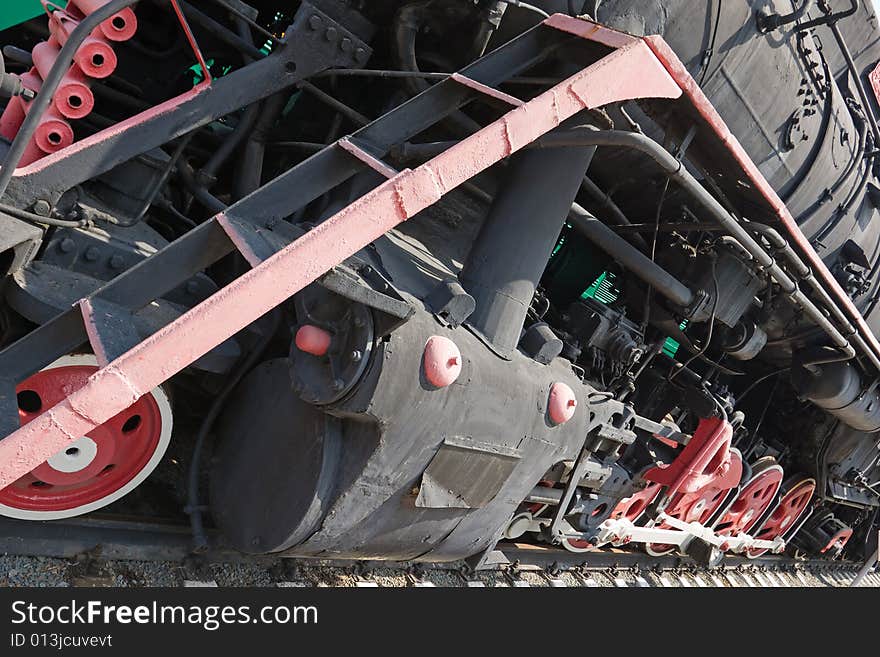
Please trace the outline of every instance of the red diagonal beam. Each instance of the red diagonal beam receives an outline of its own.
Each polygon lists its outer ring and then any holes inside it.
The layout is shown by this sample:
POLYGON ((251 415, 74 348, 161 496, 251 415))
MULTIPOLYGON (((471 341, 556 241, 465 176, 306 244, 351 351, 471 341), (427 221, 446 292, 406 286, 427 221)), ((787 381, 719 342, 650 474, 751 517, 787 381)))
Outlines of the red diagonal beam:
MULTIPOLYGON (((281 250, 91 376, 85 386, 0 442, 0 489, 8 485, 133 403, 141 396, 170 378, 215 347, 405 220, 438 201, 443 195, 536 139, 579 112, 611 103, 641 98, 678 98, 681 90, 644 42, 589 23, 586 37, 620 48, 496 121, 416 169, 404 170, 281 250)), ((547 23, 559 29, 577 27, 579 21, 556 16, 547 23)))

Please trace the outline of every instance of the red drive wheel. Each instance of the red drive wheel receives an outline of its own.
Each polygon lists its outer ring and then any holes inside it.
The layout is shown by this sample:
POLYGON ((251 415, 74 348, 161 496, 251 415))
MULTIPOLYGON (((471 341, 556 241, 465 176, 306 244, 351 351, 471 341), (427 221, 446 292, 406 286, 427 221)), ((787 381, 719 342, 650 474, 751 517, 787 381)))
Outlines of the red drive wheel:
MULTIPOLYGON (((678 493, 673 496, 664 513, 669 516, 687 522, 698 522, 704 525, 724 505, 728 498, 729 489, 716 487, 711 484, 694 493, 678 493)), ((652 556, 663 556, 676 550, 678 546, 674 545, 647 543, 645 547, 646 552, 652 556)), ((667 523, 662 523, 656 526, 661 529, 672 529, 667 523)))
MULTIPOLYGON (((644 512, 651 503, 657 496, 662 488, 660 484, 650 484, 641 490, 620 500, 610 514, 609 519, 616 519, 624 518, 634 523, 644 512)), ((597 547, 584 540, 570 539, 564 539, 563 546, 571 552, 587 552, 597 547)))
MULTIPOLYGON (((771 541, 781 537, 787 540, 796 532, 814 494, 816 487, 816 481, 811 478, 799 478, 790 485, 782 496, 777 506, 754 534, 757 539, 771 541)), ((767 549, 755 549, 747 551, 748 558, 756 558, 766 553, 767 549)))
POLYGON ((744 483, 734 501, 715 525, 714 530, 719 535, 735 536, 744 533, 748 533, 763 517, 774 501, 782 484, 783 470, 772 457, 765 457, 755 463, 752 469, 752 475, 748 481, 744 483))
MULTIPOLYGON (((53 520, 77 516, 103 507, 121 498, 140 484, 158 465, 170 441, 172 422, 171 408, 167 397, 159 387, 144 396, 129 408, 87 434, 70 443, 66 448, 0 492, 0 515, 25 520, 53 520)), ((88 354, 64 357, 16 386, 21 426, 28 423, 81 387, 98 368, 96 359, 88 354)))

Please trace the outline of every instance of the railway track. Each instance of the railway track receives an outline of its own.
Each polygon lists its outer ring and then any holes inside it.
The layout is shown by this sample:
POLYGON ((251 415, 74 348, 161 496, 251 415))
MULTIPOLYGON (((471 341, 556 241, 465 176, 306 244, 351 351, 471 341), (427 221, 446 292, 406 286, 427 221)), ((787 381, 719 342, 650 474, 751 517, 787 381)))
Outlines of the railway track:
MULTIPOLYGON (((211 550, 194 556, 188 527, 167 521, 104 515, 42 523, 0 519, 0 553, 7 559, 37 559, 61 569, 57 584, 86 586, 135 585, 219 586, 251 584, 285 586, 454 586, 489 587, 503 586, 608 587, 849 587, 862 564, 768 556, 752 560, 728 555, 719 567, 709 569, 699 566, 687 557, 671 555, 659 558, 633 551, 605 550, 578 554, 529 544, 500 543, 485 569, 475 571, 464 563, 417 564, 385 561, 329 561, 274 557, 251 557, 225 546, 215 535, 211 550), (156 580, 148 574, 158 569, 171 573, 170 578, 156 580)), ((880 572, 871 573, 860 585, 880 588, 880 572)))

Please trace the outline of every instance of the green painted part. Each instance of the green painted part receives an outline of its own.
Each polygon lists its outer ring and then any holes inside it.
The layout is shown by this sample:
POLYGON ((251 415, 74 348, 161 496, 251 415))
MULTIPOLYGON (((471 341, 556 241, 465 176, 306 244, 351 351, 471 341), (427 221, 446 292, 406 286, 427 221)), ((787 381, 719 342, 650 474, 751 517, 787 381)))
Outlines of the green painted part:
MULTIPOLYGON (((4 30, 32 19, 44 13, 44 10, 40 0, 0 0, 0 30, 4 30)), ((63 8, 66 4, 66 0, 55 0, 55 4, 63 8)))
MULTIPOLYGON (((668 336, 661 351, 670 358, 674 358, 677 352, 680 347, 680 343, 668 336)), ((685 318, 681 323, 679 327, 680 330, 684 330, 689 322, 685 318)))
POLYGON ((610 272, 603 272, 585 292, 581 296, 581 298, 592 298, 606 305, 613 303, 619 298, 619 291, 615 286, 615 276, 610 272))

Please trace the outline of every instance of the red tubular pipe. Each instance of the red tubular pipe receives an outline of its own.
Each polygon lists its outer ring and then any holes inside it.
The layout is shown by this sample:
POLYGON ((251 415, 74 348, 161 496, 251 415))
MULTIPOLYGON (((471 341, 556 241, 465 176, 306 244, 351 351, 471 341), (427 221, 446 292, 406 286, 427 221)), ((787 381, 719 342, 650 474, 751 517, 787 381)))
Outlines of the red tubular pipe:
MULTIPOLYGON (((74 57, 74 61, 85 74, 93 78, 105 78, 113 73, 117 65, 117 57, 111 44, 102 36, 98 34, 93 34, 83 42, 74 57)), ((62 11, 55 11, 50 16, 49 26, 52 37, 56 42, 58 46, 64 46, 73 30, 78 26, 78 22, 62 11)))
MULTIPOLYGON (((23 98, 19 96, 10 99, 5 110, 0 118, 0 135, 10 141, 14 139, 20 128, 26 114, 29 103, 23 98)), ((19 78, 23 86, 31 91, 38 92, 42 85, 42 79, 32 70, 20 75, 19 78)))
POLYGON ((35 132, 34 141, 39 148, 46 154, 53 153, 72 144, 74 140, 74 132, 69 123, 58 113, 56 108, 51 108, 44 114, 35 132))
MULTIPOLYGON (((75 63, 68 71, 59 86, 53 98, 54 106, 63 117, 70 119, 81 119, 88 115, 94 108, 95 103, 94 96, 88 85, 88 79, 75 63)), ((61 50, 57 45, 50 42, 42 42, 33 47, 32 54, 34 67, 42 78, 48 76, 61 50)))
MULTIPOLYGON (((111 41, 122 42, 131 39, 137 31, 137 19, 134 11, 129 7, 115 14, 109 19, 101 23, 100 29, 104 36, 111 41)), ((70 0, 66 11, 75 18, 82 18, 96 11, 107 4, 107 0, 70 0)))

